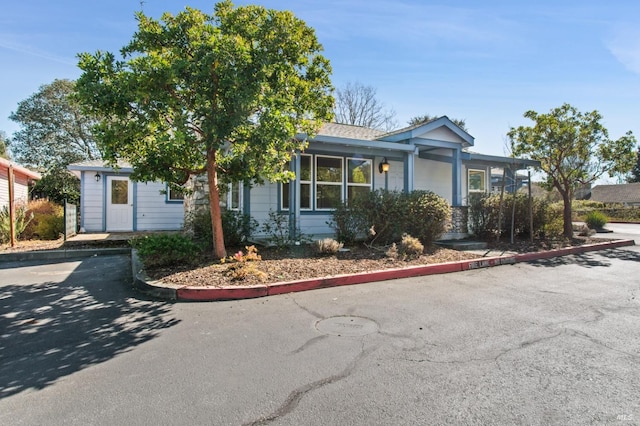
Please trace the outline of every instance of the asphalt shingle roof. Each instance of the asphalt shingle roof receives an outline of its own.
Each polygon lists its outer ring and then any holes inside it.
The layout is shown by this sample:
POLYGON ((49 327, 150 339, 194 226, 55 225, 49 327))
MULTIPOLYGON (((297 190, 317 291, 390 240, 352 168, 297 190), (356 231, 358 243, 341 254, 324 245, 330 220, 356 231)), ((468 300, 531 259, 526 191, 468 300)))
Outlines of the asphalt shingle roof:
POLYGON ((385 133, 385 132, 378 130, 359 126, 336 123, 324 123, 318 133, 318 136, 327 136, 365 140, 373 140, 385 133))
POLYGON ((595 186, 591 191, 591 200, 606 203, 640 203, 640 183, 627 183, 629 184, 601 185, 595 186))

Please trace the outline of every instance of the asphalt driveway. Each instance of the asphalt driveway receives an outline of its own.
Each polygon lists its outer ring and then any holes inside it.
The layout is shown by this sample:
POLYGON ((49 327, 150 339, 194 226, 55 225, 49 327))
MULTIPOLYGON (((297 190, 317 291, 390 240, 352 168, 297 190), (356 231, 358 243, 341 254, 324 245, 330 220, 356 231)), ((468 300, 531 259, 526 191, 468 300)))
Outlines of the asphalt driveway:
POLYGON ((602 238, 623 239, 631 239, 635 241, 636 245, 640 245, 640 224, 618 223, 607 223, 604 228, 614 232, 610 233, 597 234, 594 236, 602 238))
POLYGON ((151 424, 404 425, 427 424, 639 424, 640 411, 640 248, 634 247, 452 274, 406 279, 232 302, 170 304, 138 299, 128 288, 125 256, 39 266, 17 264, 0 270, 0 368, 0 424, 151 424))

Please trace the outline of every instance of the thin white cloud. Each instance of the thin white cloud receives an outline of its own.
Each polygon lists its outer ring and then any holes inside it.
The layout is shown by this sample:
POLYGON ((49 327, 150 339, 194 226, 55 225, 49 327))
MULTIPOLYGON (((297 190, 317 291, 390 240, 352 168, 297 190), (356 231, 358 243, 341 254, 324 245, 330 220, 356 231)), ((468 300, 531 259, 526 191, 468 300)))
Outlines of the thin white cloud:
POLYGON ((640 29, 629 25, 620 25, 614 29, 612 37, 607 43, 607 47, 614 57, 628 69, 635 73, 640 74, 640 29))
POLYGON ((10 37, 5 34, 0 36, 0 49, 5 49, 9 50, 30 56, 36 57, 59 63, 66 65, 74 65, 78 62, 74 58, 64 57, 49 53, 25 44, 9 41, 10 37))

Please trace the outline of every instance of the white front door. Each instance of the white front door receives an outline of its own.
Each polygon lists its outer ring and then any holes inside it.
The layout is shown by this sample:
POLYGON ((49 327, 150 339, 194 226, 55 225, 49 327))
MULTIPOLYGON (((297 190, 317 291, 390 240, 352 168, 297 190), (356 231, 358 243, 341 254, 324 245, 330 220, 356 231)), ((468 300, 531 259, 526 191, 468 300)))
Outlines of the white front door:
POLYGON ((130 180, 125 177, 107 176, 106 219, 106 231, 133 231, 133 212, 132 185, 130 180))

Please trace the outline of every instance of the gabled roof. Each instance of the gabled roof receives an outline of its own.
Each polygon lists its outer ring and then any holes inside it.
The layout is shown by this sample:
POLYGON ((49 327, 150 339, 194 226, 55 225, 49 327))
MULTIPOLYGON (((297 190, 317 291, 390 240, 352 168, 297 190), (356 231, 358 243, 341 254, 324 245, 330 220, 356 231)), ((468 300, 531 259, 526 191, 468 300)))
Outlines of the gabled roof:
POLYGON ((627 183, 629 184, 600 185, 593 187, 591 191, 591 200, 606 203, 640 203, 640 183, 627 183))
POLYGON ((377 140, 389 141, 396 142, 404 140, 409 140, 414 138, 418 138, 426 133, 430 132, 442 127, 446 128, 453 133, 463 141, 463 147, 474 146, 474 138, 468 133, 457 125, 446 116, 443 116, 427 122, 410 126, 387 133, 377 138, 377 140))
POLYGON ((9 160, 0 157, 0 168, 8 170, 11 165, 15 173, 23 175, 28 178, 37 180, 41 179, 40 173, 30 170, 15 163, 9 160))
POLYGON ((68 170, 75 171, 112 171, 116 169, 116 167, 119 171, 132 172, 132 166, 127 162, 119 160, 115 168, 110 166, 103 160, 87 160, 79 162, 70 164, 67 166, 68 170))

